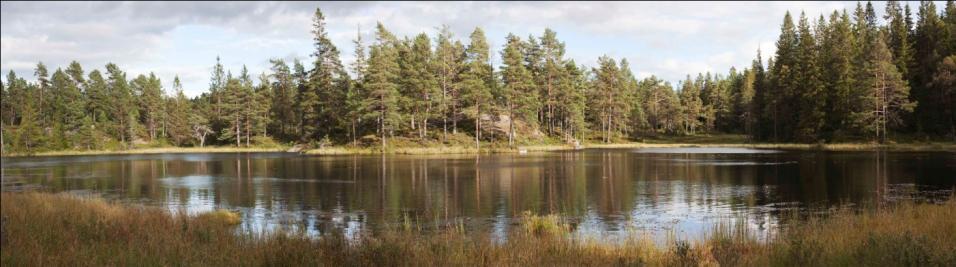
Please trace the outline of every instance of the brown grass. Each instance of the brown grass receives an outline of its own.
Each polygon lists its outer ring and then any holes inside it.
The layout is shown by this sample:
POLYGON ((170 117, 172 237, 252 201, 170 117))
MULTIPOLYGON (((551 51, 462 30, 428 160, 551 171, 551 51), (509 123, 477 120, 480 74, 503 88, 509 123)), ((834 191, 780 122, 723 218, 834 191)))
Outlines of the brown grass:
POLYGON ((463 228, 454 226, 435 232, 422 232, 411 227, 389 230, 350 241, 336 233, 316 239, 297 232, 237 233, 234 227, 234 213, 225 211, 197 215, 171 214, 162 209, 112 204, 99 199, 81 198, 61 194, 31 193, 2 193, 2 266, 289 266, 312 265, 345 266, 533 266, 574 265, 606 266, 611 265, 696 266, 898 266, 906 265, 953 266, 956 259, 956 200, 941 205, 909 204, 868 212, 839 211, 825 218, 813 218, 787 227, 768 241, 757 241, 740 225, 719 226, 700 242, 672 241, 666 245, 656 244, 644 235, 632 235, 617 244, 591 239, 572 238, 560 216, 526 214, 521 224, 505 242, 495 242, 487 234, 466 232, 463 228))

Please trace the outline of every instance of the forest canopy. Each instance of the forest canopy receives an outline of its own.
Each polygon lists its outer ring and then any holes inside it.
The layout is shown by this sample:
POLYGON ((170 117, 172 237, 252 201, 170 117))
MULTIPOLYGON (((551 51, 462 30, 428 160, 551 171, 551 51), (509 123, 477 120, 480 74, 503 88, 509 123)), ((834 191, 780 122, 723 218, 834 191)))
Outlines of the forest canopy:
POLYGON ((637 80, 627 60, 601 56, 595 66, 581 66, 566 56, 566 48, 555 30, 545 28, 539 36, 507 35, 499 55, 493 55, 484 31, 478 26, 465 38, 454 36, 446 25, 434 35, 397 36, 379 22, 370 41, 355 37, 355 51, 339 51, 328 36, 325 14, 317 7, 312 20, 313 52, 307 62, 272 59, 270 71, 253 75, 244 68, 227 71, 216 57, 208 90, 197 97, 186 97, 178 77, 173 82, 172 94, 166 94, 159 78, 152 73, 131 76, 113 63, 86 72, 79 62, 53 68, 39 62, 30 81, 10 71, 2 85, 2 142, 5 151, 22 152, 75 149, 119 149, 142 143, 181 146, 229 145, 249 146, 273 143, 376 145, 384 147, 391 138, 443 141, 467 135, 477 145, 490 141, 512 145, 546 139, 564 142, 618 142, 657 136, 721 133, 745 134, 755 141, 780 142, 888 141, 901 136, 955 140, 956 130, 956 4, 948 0, 940 13, 934 2, 922 1, 916 9, 890 0, 881 19, 870 3, 857 3, 855 10, 837 10, 819 16, 784 13, 774 55, 756 54, 751 65, 718 73, 689 74, 675 86, 654 76, 637 80), (340 62, 341 53, 352 53, 355 59, 349 66, 340 62), (497 70, 490 62, 493 56, 502 58, 497 70))

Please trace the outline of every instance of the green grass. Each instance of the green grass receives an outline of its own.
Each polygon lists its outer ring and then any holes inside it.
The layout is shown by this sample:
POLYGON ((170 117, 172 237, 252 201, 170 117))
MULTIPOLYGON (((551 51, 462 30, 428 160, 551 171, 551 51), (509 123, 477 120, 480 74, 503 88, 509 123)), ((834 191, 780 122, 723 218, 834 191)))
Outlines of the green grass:
POLYGON ((506 242, 496 242, 486 234, 470 232, 454 225, 438 231, 423 232, 412 227, 386 230, 349 241, 337 232, 319 239, 307 237, 302 232, 236 233, 233 213, 224 211, 197 215, 173 214, 161 209, 113 204, 101 200, 43 193, 2 193, 2 248, 0 264, 7 266, 296 266, 306 265, 337 266, 524 266, 581 265, 599 266, 618 265, 687 266, 952 266, 956 259, 956 200, 940 204, 908 204, 862 212, 842 210, 825 217, 815 217, 789 225, 778 234, 765 241, 757 241, 739 224, 716 227, 707 237, 695 242, 672 240, 666 244, 657 244, 644 235, 635 234, 615 243, 591 239, 573 238, 560 216, 525 214, 506 242))

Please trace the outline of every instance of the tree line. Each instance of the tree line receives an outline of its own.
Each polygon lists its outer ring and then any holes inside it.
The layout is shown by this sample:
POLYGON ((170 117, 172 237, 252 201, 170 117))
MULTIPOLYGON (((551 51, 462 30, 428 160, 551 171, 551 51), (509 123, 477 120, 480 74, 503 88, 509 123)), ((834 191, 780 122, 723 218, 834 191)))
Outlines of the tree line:
POLYGON ((244 66, 236 76, 216 59, 208 91, 193 99, 185 96, 178 77, 174 79, 171 96, 164 93, 160 79, 151 73, 130 78, 115 63, 86 73, 77 61, 50 73, 46 65, 38 62, 31 82, 11 71, 2 87, 2 140, 6 151, 29 152, 65 149, 116 149, 142 143, 183 146, 227 145, 244 146, 289 142, 321 146, 329 144, 381 145, 384 149, 392 138, 449 142, 467 136, 479 147, 482 141, 506 142, 510 145, 541 139, 612 142, 653 136, 710 133, 743 133, 758 141, 789 142, 825 142, 849 140, 885 141, 892 133, 929 138, 953 138, 956 128, 956 8, 950 0, 940 14, 932 1, 920 2, 914 22, 910 8, 890 0, 881 24, 871 4, 858 3, 852 14, 841 10, 813 19, 802 13, 796 22, 788 11, 784 16, 775 52, 765 63, 759 50, 751 66, 740 70, 732 67, 727 73, 703 73, 688 76, 675 86, 654 76, 637 80, 627 60, 601 56, 594 67, 582 66, 565 56, 565 45, 550 28, 538 36, 508 35, 499 55, 503 64, 493 68, 491 49, 482 28, 475 28, 464 43, 444 25, 436 35, 396 36, 380 23, 375 26, 374 40, 365 41, 359 33, 354 40, 354 62, 346 67, 339 59, 341 53, 329 38, 323 13, 316 8, 312 25, 314 48, 310 63, 271 59, 271 69, 254 79, 244 66))

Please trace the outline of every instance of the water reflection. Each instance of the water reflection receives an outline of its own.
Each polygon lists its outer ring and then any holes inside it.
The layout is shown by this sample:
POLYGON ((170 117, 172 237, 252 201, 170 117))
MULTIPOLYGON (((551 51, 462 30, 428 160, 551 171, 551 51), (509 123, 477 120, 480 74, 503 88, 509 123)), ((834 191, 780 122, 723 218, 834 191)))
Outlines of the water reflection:
POLYGON ((718 222, 741 222, 757 234, 767 233, 786 223, 788 210, 811 211, 844 205, 878 206, 887 202, 918 198, 944 199, 950 196, 956 179, 956 154, 949 152, 810 152, 706 149, 698 150, 683 148, 674 150, 593 150, 512 155, 486 155, 302 156, 282 153, 188 154, 16 158, 4 159, 3 172, 4 191, 39 185, 43 190, 99 194, 104 197, 191 213, 223 208, 241 211, 243 229, 258 231, 289 229, 317 235, 337 230, 349 236, 378 231, 386 226, 412 221, 425 228, 454 222, 504 239, 523 211, 564 214, 573 220, 577 234, 589 236, 614 236, 625 231, 646 231, 662 237, 666 232, 692 238, 700 236, 718 222))

